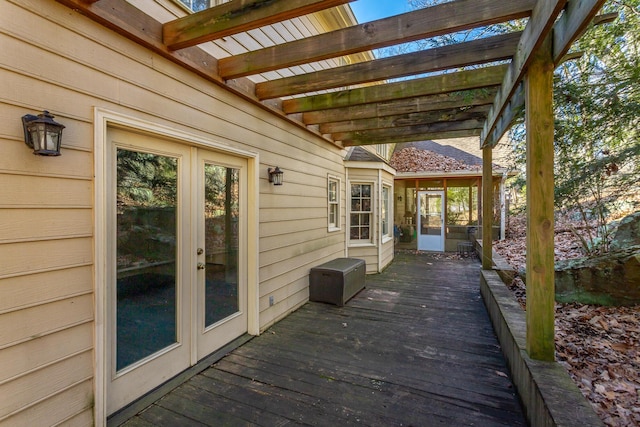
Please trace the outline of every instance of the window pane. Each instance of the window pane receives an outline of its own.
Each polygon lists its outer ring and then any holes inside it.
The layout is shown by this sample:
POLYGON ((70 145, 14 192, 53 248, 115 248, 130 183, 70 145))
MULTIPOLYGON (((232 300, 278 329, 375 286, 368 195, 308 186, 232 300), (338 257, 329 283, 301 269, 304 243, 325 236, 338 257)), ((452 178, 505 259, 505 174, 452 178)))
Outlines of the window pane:
POLYGON ((370 239, 370 229, 372 202, 371 198, 372 190, 372 184, 352 184, 351 189, 352 198, 351 199, 351 211, 352 213, 350 217, 351 221, 350 238, 354 240, 366 240, 370 239))
POLYGON ((238 288, 238 244, 239 240, 238 231, 239 207, 239 170, 216 165, 206 164, 204 169, 205 179, 205 208, 204 212, 205 232, 206 273, 205 300, 205 328, 239 311, 238 288))
POLYGON ((337 200, 337 182, 333 181, 330 181, 329 184, 329 201, 334 202, 338 201, 337 200))
POLYGON ((382 234, 386 236, 389 235, 389 202, 390 188, 385 186, 382 190, 382 234))
POLYGON ((209 7, 210 5, 210 1, 208 0, 180 0, 181 4, 182 3, 189 8, 194 12, 203 10, 209 7))
POLYGON ((176 252, 178 164, 177 158, 119 149, 117 153, 117 179, 116 186, 117 208, 116 221, 117 225, 116 254, 117 273, 116 282, 116 369, 120 370, 177 342, 177 330, 176 307, 177 299, 176 252))

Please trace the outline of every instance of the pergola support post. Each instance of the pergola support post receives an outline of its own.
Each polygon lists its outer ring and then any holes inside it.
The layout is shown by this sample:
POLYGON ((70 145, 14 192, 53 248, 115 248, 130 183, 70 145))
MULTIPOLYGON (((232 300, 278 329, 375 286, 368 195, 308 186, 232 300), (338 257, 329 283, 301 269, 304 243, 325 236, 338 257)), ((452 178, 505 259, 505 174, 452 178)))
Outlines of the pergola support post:
POLYGON ((485 146, 483 149, 483 165, 482 188, 482 268, 486 270, 491 270, 493 265, 492 251, 493 199, 492 164, 492 146, 485 146))
POLYGON ((533 359, 551 361, 555 359, 554 334, 554 308, 555 304, 554 273, 554 124, 553 101, 553 79, 554 67, 550 37, 544 43, 534 56, 525 78, 526 96, 526 174, 527 197, 526 266, 526 342, 528 355, 533 359))

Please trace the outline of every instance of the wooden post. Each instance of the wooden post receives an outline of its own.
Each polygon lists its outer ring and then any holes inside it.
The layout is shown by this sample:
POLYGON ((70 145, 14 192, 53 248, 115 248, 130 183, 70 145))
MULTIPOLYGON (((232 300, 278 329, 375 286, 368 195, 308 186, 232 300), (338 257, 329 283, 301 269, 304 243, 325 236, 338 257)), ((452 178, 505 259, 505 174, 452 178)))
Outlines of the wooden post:
POLYGON ((535 55, 525 78, 526 92, 526 149, 527 222, 526 243, 527 247, 526 262, 526 295, 527 351, 532 359, 554 361, 554 307, 555 303, 554 274, 554 126, 553 99, 553 77, 554 67, 550 39, 549 37, 535 55))
POLYGON ((483 165, 482 188, 482 268, 486 270, 491 270, 493 264, 492 253, 493 197, 492 170, 492 146, 487 146, 483 148, 483 165))

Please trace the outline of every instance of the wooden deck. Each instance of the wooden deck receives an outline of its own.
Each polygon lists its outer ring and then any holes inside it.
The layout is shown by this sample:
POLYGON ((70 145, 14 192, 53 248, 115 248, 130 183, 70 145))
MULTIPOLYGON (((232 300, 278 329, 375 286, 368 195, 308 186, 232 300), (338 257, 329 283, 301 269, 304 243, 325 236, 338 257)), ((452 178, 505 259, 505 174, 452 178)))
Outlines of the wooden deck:
POLYGON ((449 259, 445 256, 398 254, 394 262, 383 274, 367 277, 367 287, 344 307, 310 302, 256 338, 238 348, 204 371, 178 387, 126 422, 126 426, 232 426, 255 425, 269 426, 298 425, 336 426, 355 425, 380 426, 525 426, 525 420, 479 292, 479 262, 469 259, 449 259))

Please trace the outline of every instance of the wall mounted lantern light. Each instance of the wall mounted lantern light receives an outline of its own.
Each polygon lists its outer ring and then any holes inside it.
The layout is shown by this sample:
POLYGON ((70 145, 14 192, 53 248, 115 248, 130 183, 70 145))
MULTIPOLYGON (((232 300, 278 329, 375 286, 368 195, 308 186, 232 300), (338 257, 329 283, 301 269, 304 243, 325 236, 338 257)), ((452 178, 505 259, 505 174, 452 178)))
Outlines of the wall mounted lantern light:
POLYGON ((66 127, 52 119, 55 117, 45 110, 43 113, 36 116, 29 114, 22 117, 23 126, 24 132, 25 144, 32 148, 34 154, 46 156, 59 156, 62 137, 62 130, 66 127))
POLYGON ((276 168, 268 168, 269 182, 273 184, 274 185, 282 185, 283 183, 283 171, 280 170, 278 166, 274 167, 276 168))

